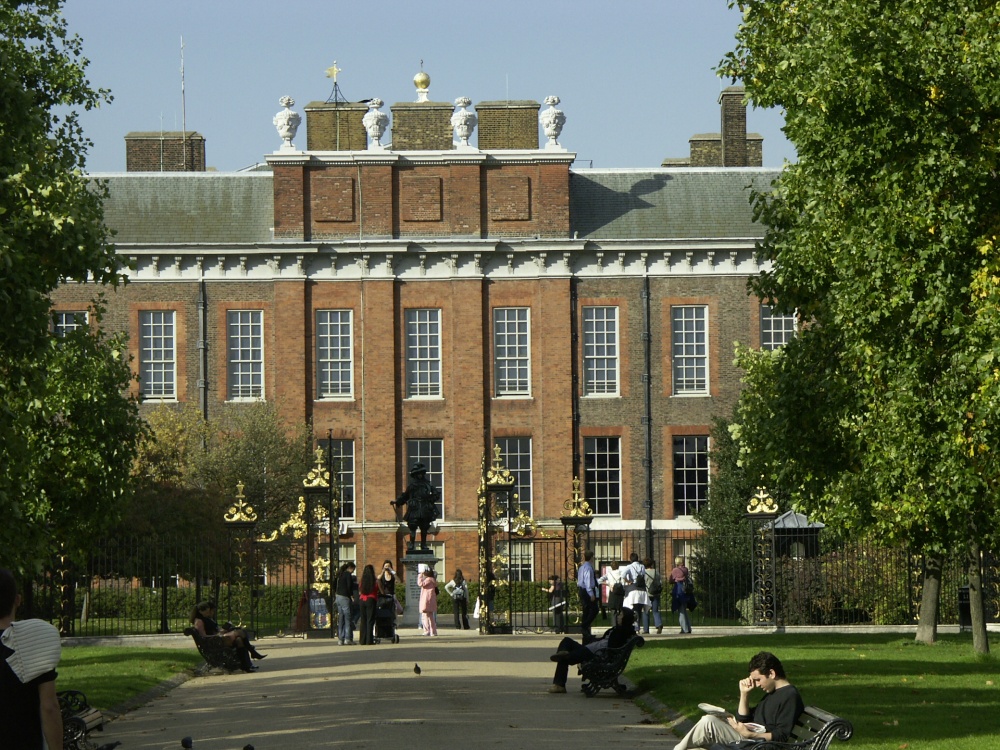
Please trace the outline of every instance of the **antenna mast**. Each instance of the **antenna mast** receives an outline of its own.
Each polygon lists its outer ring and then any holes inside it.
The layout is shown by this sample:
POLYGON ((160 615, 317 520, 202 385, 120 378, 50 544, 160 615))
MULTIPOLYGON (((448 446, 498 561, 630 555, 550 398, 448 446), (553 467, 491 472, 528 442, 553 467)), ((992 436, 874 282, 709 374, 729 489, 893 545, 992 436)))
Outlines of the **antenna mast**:
POLYGON ((186 135, 186 106, 185 83, 184 60, 184 48, 183 35, 180 38, 180 62, 181 86, 182 108, 182 171, 188 171, 187 159, 188 151, 186 135))

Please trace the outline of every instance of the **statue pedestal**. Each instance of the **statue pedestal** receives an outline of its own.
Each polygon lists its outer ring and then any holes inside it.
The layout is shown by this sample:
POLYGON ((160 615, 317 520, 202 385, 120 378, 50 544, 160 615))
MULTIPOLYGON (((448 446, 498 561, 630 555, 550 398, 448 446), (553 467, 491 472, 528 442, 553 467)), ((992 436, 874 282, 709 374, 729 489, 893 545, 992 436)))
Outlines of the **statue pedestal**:
MULTIPOLYGON (((420 621, 419 603, 421 590, 417 582, 419 564, 425 564, 436 570, 435 565, 441 558, 436 558, 431 550, 424 550, 416 549, 407 551, 401 561, 406 571, 405 577, 406 591, 404 610, 401 623, 401 627, 419 627, 420 621)), ((440 580, 440 571, 436 571, 440 580)))

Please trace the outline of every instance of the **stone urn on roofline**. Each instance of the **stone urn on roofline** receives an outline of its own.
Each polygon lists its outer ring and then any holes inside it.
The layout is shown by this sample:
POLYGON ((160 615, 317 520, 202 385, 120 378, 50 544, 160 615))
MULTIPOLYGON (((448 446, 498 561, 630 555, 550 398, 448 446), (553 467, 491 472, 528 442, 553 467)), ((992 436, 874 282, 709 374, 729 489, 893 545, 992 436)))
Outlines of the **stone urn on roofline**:
POLYGON ((368 147, 369 150, 385 150, 385 147, 380 142, 385 132, 389 120, 388 116, 379 109, 385 103, 378 97, 371 99, 368 103, 369 111, 363 116, 362 121, 370 140, 368 147))
POLYGON ((286 151, 290 150, 294 151, 293 140, 301 123, 301 116, 290 109, 295 104, 295 100, 288 96, 283 96, 278 102, 284 109, 275 115, 273 119, 273 123, 283 141, 281 150, 286 151))
POLYGON ((552 150, 562 150, 558 140, 566 120, 565 114, 555 106, 562 100, 557 96, 548 96, 544 99, 544 103, 548 105, 548 109, 542 111, 539 118, 543 131, 548 139, 544 149, 552 150))
POLYGON ((455 100, 455 104, 459 109, 455 111, 451 118, 451 124, 459 141, 459 148, 470 148, 469 139, 473 131, 477 124, 477 115, 465 109, 471 104, 471 100, 467 97, 460 97, 455 100))

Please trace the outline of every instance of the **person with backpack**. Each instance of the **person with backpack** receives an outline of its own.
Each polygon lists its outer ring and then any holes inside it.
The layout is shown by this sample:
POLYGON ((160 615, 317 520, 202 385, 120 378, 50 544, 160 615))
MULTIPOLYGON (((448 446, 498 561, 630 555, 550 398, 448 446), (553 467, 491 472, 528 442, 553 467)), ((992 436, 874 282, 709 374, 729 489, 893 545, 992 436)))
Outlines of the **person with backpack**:
POLYGON ((648 623, 648 615, 647 611, 650 603, 646 583, 646 570, 644 564, 639 561, 638 553, 632 552, 630 556, 630 564, 624 568, 622 575, 625 594, 624 607, 633 610, 635 626, 637 633, 640 626, 640 621, 644 620, 648 623))
POLYGON ((689 610, 693 610, 695 605, 693 591, 693 586, 690 580, 689 570, 684 564, 683 556, 677 556, 674 562, 675 567, 671 570, 670 577, 672 585, 672 611, 678 612, 680 628, 680 634, 691 634, 691 629, 689 610))
POLYGON ((649 612, 652 612, 653 621, 657 634, 662 633, 662 620, 660 610, 660 603, 663 585, 662 579, 655 566, 655 562, 649 558, 645 558, 643 562, 645 569, 645 576, 647 593, 649 597, 649 607, 643 612, 642 627, 644 634, 649 634, 649 612))

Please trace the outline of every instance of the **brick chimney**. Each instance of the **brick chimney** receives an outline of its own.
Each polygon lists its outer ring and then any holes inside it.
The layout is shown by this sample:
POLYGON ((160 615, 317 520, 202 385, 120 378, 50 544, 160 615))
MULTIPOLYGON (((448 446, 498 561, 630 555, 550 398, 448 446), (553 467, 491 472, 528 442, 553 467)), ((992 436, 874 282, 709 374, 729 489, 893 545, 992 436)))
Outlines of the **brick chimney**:
POLYGON ((741 86, 730 86, 723 90, 718 98, 721 106, 722 167, 743 167, 748 166, 746 119, 746 106, 743 100, 745 89, 741 86))
POLYGON ((454 111, 454 105, 447 103, 426 101, 422 102, 396 103, 390 107, 392 113, 391 128, 391 151, 451 150, 453 146, 453 131, 450 119, 454 111))
POLYGON ((531 100, 517 100, 515 101, 484 101, 475 106, 478 118, 478 147, 482 150, 493 150, 516 149, 535 150, 539 148, 539 124, 538 119, 540 106, 538 102, 531 100))
POLYGON ((132 132, 125 135, 126 149, 126 171, 131 172, 206 172, 205 151, 205 138, 197 132, 172 132, 132 132))
POLYGON ((366 102, 324 102, 314 101, 305 107, 307 132, 307 151, 360 151, 367 149, 367 136, 362 120, 368 109, 366 102))

